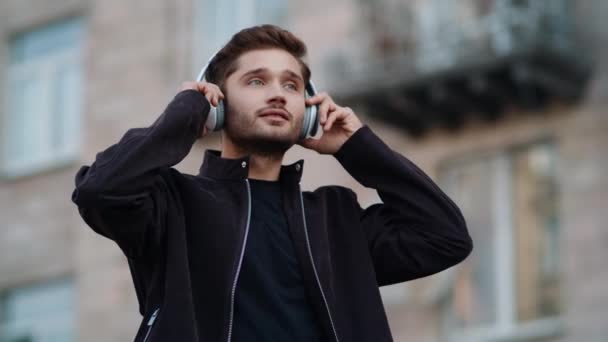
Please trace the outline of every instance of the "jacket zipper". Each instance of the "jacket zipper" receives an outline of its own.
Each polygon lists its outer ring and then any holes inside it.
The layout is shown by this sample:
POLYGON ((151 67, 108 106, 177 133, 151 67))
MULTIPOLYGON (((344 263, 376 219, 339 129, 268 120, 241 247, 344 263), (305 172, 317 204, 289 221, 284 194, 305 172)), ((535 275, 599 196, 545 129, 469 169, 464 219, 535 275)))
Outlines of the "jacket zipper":
POLYGON ((239 261, 237 268, 236 274, 232 285, 231 300, 230 311, 228 332, 228 336, 227 341, 230 342, 231 340, 233 322, 234 306, 235 294, 237 282, 241 267, 245 249, 249 229, 251 213, 251 194, 250 185, 248 179, 245 179, 246 184, 247 188, 248 198, 248 213, 245 234, 240 254, 239 261))
POLYGON ((148 338, 151 331, 153 325, 157 317, 159 311, 158 307, 153 313, 148 321, 147 325, 148 327, 146 334, 142 342, 146 342, 148 338))
POLYGON ((299 183, 298 185, 298 189, 300 197, 301 207, 304 226, 304 229, 306 241, 310 259, 313 269, 316 280, 318 285, 321 292, 324 303, 327 310, 331 325, 335 338, 336 342, 340 342, 337 333, 331 314, 328 303, 322 288, 317 272, 313 258, 312 253, 311 247, 308 235, 307 228, 303 199, 303 198, 299 183))

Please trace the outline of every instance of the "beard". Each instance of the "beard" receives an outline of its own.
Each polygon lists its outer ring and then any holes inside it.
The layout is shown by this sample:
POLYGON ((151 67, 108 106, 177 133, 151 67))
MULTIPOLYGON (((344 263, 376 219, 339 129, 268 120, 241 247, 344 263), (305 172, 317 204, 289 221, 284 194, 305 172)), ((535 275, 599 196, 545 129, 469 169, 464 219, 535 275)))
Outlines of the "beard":
MULTIPOLYGON (((269 129, 272 125, 262 122, 264 120, 256 115, 251 115, 234 113, 227 111, 225 127, 225 131, 227 135, 235 145, 251 154, 269 157, 277 157, 281 156, 297 142, 299 129, 298 127, 291 127, 287 130, 281 127, 281 132, 273 132, 269 129), (268 127, 260 127, 262 126, 270 126, 268 127)), ((291 115, 291 119, 287 124, 291 126, 293 122, 293 115, 291 115)))

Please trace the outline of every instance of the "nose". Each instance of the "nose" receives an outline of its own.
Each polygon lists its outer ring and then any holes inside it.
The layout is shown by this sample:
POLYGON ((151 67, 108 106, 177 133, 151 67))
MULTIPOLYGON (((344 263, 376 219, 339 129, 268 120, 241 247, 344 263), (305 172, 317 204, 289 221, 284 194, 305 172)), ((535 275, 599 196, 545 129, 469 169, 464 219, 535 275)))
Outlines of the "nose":
POLYGON ((268 95, 267 102, 272 104, 276 103, 278 104, 285 105, 286 103, 286 99, 284 94, 284 90, 281 85, 280 82, 272 82, 271 86, 268 87, 268 95))

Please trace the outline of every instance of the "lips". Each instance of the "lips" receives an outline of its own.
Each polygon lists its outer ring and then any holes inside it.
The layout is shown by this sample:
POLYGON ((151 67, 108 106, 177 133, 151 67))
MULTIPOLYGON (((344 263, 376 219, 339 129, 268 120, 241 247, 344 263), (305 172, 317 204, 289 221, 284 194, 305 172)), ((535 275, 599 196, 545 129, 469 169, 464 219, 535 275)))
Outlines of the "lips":
POLYGON ((289 116, 285 110, 279 109, 273 108, 275 109, 268 109, 261 112, 259 116, 261 117, 272 116, 278 116, 285 120, 289 120, 289 116))

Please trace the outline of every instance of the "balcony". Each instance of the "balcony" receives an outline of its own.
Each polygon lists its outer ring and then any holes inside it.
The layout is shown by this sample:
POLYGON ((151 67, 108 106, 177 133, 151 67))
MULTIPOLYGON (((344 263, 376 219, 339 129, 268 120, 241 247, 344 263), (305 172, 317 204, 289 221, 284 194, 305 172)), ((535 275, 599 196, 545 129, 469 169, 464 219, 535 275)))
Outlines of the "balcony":
POLYGON ((580 99, 589 75, 590 66, 577 50, 568 0, 437 0, 365 1, 361 0, 363 17, 357 43, 353 49, 334 56, 328 64, 333 79, 340 81, 330 85, 337 99, 367 108, 366 112, 379 119, 402 127, 414 136, 420 136, 436 125, 456 130, 474 115, 486 120, 498 120, 507 108, 520 108, 528 112, 539 111, 549 103, 559 101, 568 103, 580 99))

